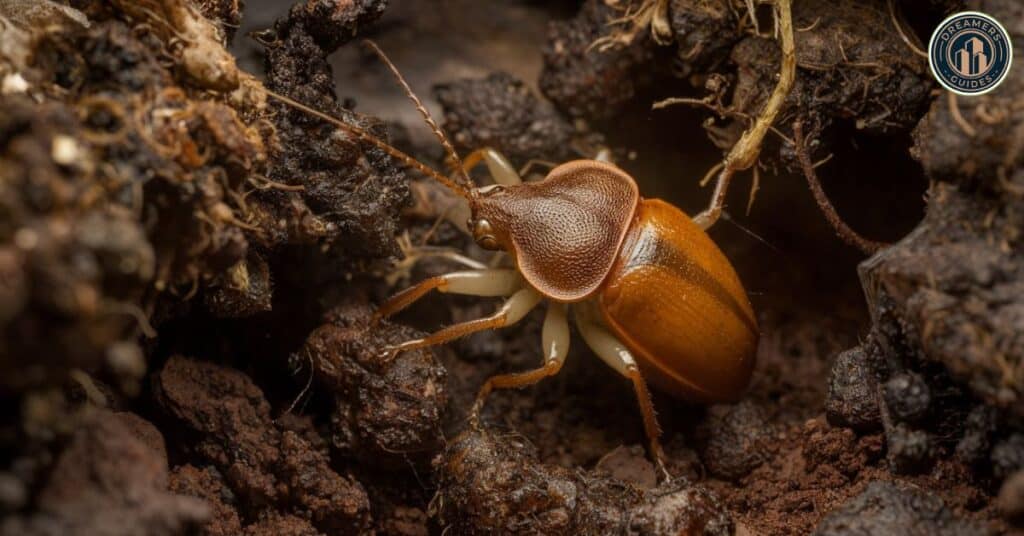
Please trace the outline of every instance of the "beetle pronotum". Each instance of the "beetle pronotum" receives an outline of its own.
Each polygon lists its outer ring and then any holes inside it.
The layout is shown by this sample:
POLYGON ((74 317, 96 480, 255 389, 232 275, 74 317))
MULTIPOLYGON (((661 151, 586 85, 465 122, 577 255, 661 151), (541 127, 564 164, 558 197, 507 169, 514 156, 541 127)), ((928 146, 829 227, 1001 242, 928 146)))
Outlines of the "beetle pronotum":
POLYGON ((524 182, 506 158, 490 148, 479 149, 461 161, 447 138, 381 50, 368 42, 392 71, 457 166, 451 177, 445 176, 364 131, 283 96, 271 94, 288 104, 325 120, 361 139, 377 146, 405 164, 439 181, 467 201, 472 214, 468 224, 475 240, 484 249, 505 251, 511 256, 515 269, 473 269, 432 277, 391 297, 374 315, 376 321, 396 313, 432 291, 508 298, 492 316, 449 326, 423 338, 412 340, 388 349, 392 353, 438 345, 478 331, 505 327, 519 321, 542 301, 548 302, 542 330, 543 365, 533 370, 490 377, 480 389, 472 414, 475 418, 492 389, 524 387, 558 373, 568 352, 570 311, 583 338, 597 356, 633 383, 653 457, 660 463, 665 458, 659 442, 660 431, 645 379, 671 394, 702 402, 730 401, 739 397, 750 380, 759 334, 750 302, 733 267, 703 229, 675 206, 660 200, 640 198, 636 181, 615 165, 601 160, 577 160, 554 167, 542 181, 524 182), (496 184, 476 188, 467 171, 484 162, 496 184))

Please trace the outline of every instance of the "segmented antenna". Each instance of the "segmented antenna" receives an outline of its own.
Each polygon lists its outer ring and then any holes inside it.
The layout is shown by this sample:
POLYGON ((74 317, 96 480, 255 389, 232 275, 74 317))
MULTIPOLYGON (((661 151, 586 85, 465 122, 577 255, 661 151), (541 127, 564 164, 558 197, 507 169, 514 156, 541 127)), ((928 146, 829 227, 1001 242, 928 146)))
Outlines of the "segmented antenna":
POLYGON ((459 195, 467 199, 471 199, 473 195, 471 190, 465 186, 454 181, 405 153, 393 147, 361 128, 345 123, 339 119, 308 106, 288 97, 264 88, 265 92, 270 96, 298 110, 323 120, 349 133, 361 141, 370 143, 378 147, 392 157, 423 174, 440 182, 459 195))
POLYGON ((777 253, 782 254, 782 251, 762 237, 746 227, 742 225, 732 218, 727 211, 723 210, 721 214, 722 219, 727 221, 742 231, 760 242, 777 253))
POLYGON ((408 97, 414 104, 443 147, 454 167, 457 175, 467 189, 472 190, 473 185, 465 170, 461 159, 443 131, 434 120, 426 108, 412 90, 397 68, 378 45, 370 39, 364 39, 363 44, 372 50, 389 69, 408 97))

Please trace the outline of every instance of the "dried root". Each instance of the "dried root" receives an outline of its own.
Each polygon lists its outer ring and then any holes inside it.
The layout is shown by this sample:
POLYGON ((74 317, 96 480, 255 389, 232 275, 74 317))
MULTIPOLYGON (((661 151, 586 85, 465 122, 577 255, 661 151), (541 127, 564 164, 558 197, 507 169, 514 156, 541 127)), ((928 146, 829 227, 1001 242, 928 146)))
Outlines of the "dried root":
POLYGON ((815 171, 816 166, 812 163, 806 147, 801 121, 796 121, 793 126, 795 149, 805 177, 816 201, 826 219, 841 239, 849 245, 856 247, 865 253, 870 255, 887 246, 888 244, 872 241, 861 236, 846 224, 835 210, 822 188, 815 171))
POLYGON ((736 172, 751 168, 757 161, 764 138, 774 122, 786 98, 792 88, 796 72, 796 59, 791 7, 791 0, 774 0, 776 28, 782 54, 782 58, 778 83, 761 112, 755 119, 753 125, 747 129, 722 162, 715 189, 709 208, 696 216, 693 220, 706 230, 716 222, 721 215, 727 190, 732 177, 736 172))
POLYGON ((644 0, 634 9, 632 4, 621 6, 619 0, 609 0, 607 4, 622 11, 623 15, 608 22, 608 26, 614 27, 611 33, 594 41, 590 48, 603 52, 614 47, 629 45, 645 31, 649 28, 654 39, 659 45, 666 45, 671 44, 673 35, 668 16, 668 8, 669 0, 644 0))
POLYGON ((151 25, 168 43, 177 45, 176 56, 186 74, 199 86, 218 91, 231 91, 238 88, 241 76, 232 55, 224 47, 224 38, 220 29, 187 3, 174 0, 116 0, 116 5, 132 16, 151 25))

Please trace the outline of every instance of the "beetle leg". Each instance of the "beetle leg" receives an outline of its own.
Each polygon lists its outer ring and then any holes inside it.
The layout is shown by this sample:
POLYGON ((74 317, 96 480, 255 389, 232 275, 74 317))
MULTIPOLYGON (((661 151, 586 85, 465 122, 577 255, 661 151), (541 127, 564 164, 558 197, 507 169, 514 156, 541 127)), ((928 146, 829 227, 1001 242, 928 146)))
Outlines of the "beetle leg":
POLYGON ((569 326, 567 316, 567 305, 555 302, 549 302, 542 330, 542 346, 545 353, 544 363, 541 367, 524 372, 492 376, 483 385, 479 391, 471 413, 471 419, 475 420, 482 409, 490 392, 494 389, 520 388, 535 384, 545 378, 556 375, 561 369, 568 352, 570 336, 569 326))
POLYGON ((376 325, 381 320, 398 312, 417 301, 432 290, 443 292, 487 297, 511 295, 523 287, 522 276, 514 269, 481 269, 455 272, 437 276, 427 279, 398 293, 385 302, 375 313, 371 321, 371 326, 376 325))
POLYGON ((531 288, 522 288, 514 293, 495 313, 490 316, 445 327, 426 337, 405 342, 387 349, 386 353, 390 358, 402 352, 442 344, 482 330, 502 328, 517 322, 538 304, 542 297, 537 291, 531 288))
POLYGON ((721 215, 729 186, 734 171, 727 166, 721 170, 717 179, 714 191, 708 208, 695 216, 692 220, 705 231, 715 223, 721 215))
POLYGON ((607 330, 594 307, 591 303, 584 303, 574 308, 577 326, 583 338, 588 345, 603 361, 632 382, 642 415, 645 432, 649 442, 651 453, 666 479, 672 479, 665 468, 666 456, 660 444, 661 431, 647 385, 631 352, 614 334, 607 330))
POLYGON ((489 172, 496 183, 507 186, 520 184, 522 181, 519 173, 505 157, 495 149, 488 147, 475 150, 463 159, 463 168, 467 173, 482 161, 487 167, 489 172))
POLYGON ((521 178, 527 178, 532 170, 536 167, 545 167, 549 170, 558 166, 558 163, 542 159, 531 159, 526 162, 526 164, 518 170, 518 173, 521 178))

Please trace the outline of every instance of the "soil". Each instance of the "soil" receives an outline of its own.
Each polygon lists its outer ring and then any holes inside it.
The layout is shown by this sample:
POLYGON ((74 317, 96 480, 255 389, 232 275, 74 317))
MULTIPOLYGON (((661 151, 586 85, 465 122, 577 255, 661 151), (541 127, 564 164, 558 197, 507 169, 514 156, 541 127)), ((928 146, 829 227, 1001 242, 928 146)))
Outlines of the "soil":
POLYGON ((301 0, 293 3, 220 0, 0 0, 0 402, 12 410, 0 415, 0 535, 585 534, 1013 534, 1024 530, 1024 253, 1024 70, 1014 69, 999 89, 978 98, 954 98, 936 88, 925 61, 913 51, 947 13, 971 8, 999 18, 1024 56, 1024 9, 1014 0, 833 2, 793 0, 798 75, 756 163, 760 185, 740 173, 728 197, 727 218, 710 230, 749 290, 762 333, 752 384, 740 402, 704 407, 655 391, 671 479, 650 462, 632 389, 574 337, 564 371, 532 388, 493 393, 479 420, 467 419, 478 387, 492 374, 527 369, 541 361, 539 312, 506 330, 479 333, 444 347, 385 356, 384 348, 493 311, 497 300, 431 295, 390 320, 374 323, 374 306, 410 283, 460 267, 446 257, 409 258, 411 244, 452 249, 486 263, 492 258, 465 235, 451 195, 371 144, 273 98, 272 90, 347 122, 442 170, 444 152, 384 67, 357 40, 372 36, 392 58, 462 154, 485 145, 499 148, 517 166, 588 157, 605 146, 648 197, 661 197, 692 214, 705 207, 710 192, 697 184, 734 144, 775 87, 780 60, 770 7, 737 0, 670 0, 667 38, 652 34, 644 0, 524 1, 301 0), (848 225, 887 246, 869 257, 839 240, 806 188, 800 152, 809 152, 828 197, 848 225), (651 109, 670 96, 690 98, 686 104, 651 109))

